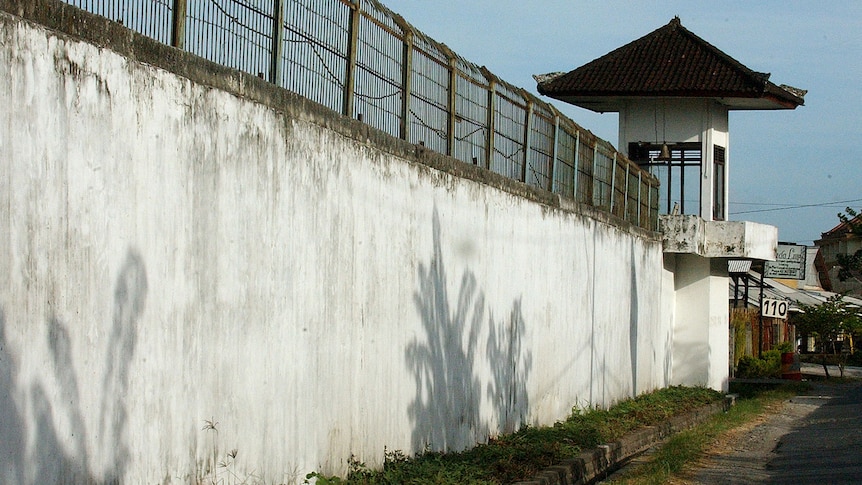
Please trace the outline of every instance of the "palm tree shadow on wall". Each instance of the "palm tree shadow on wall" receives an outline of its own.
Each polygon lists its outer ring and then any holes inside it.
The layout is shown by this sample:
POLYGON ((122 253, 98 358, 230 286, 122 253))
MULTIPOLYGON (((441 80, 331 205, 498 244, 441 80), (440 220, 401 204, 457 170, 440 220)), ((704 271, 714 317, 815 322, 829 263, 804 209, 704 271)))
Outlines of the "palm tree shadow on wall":
POLYGON ((489 338, 486 352, 493 371, 493 379, 488 387, 487 394, 494 406, 500 430, 506 434, 516 431, 526 424, 529 401, 526 384, 532 364, 532 352, 522 350, 522 339, 525 329, 525 324, 521 309, 521 300, 519 297, 514 303, 508 319, 498 324, 491 317, 489 338))
MULTIPOLYGON (((462 274, 456 302, 453 308, 448 289, 448 279, 442 255, 440 217, 435 208, 433 219, 433 250, 429 265, 420 264, 418 270, 418 289, 414 293, 414 303, 423 321, 425 339, 416 339, 407 348, 405 354, 407 365, 416 380, 416 395, 408 410, 413 425, 412 442, 413 450, 458 451, 474 445, 489 436, 491 423, 489 419, 482 419, 480 412, 484 385, 475 370, 479 335, 485 322, 485 296, 472 272, 466 269, 462 274)), ((485 394, 492 402, 499 426, 514 426, 527 411, 526 380, 531 362, 531 356, 522 357, 521 337, 525 328, 518 300, 512 311, 512 320, 505 330, 499 331, 493 319, 489 318, 490 331, 486 355, 493 370, 492 379, 485 394)))
POLYGON ((54 375, 60 387, 59 392, 60 402, 52 402, 41 381, 31 383, 28 391, 19 390, 16 381, 18 377, 18 365, 6 339, 6 323, 4 310, 0 306, 0 483, 21 484, 62 483, 99 483, 90 472, 85 446, 85 431, 80 409, 77 380, 72 369, 68 333, 59 320, 54 317, 48 321, 48 341, 54 375), (55 414, 64 414, 70 429, 62 434, 67 438, 65 447, 55 420, 55 414), (16 403, 15 395, 27 395, 26 399, 16 403), (28 435, 32 436, 32 441, 28 445, 28 435), (69 440, 73 443, 68 450, 69 440))
POLYGON ((0 305, 0 483, 24 483, 25 472, 24 467, 26 452, 26 430, 24 424, 24 418, 15 397, 15 389, 19 371, 16 358, 10 351, 6 336, 6 321, 4 309, 0 305))
POLYGON ((77 483, 110 484, 119 483, 128 465, 129 453, 125 439, 126 417, 125 407, 128 373, 138 332, 137 323, 145 305, 147 289, 146 273, 143 261, 137 252, 130 250, 114 288, 112 332, 107 351, 108 366, 103 384, 100 432, 103 444, 102 462, 109 466, 105 476, 99 478, 90 465, 90 458, 95 455, 88 450, 87 443, 92 430, 88 430, 82 413, 80 389, 74 365, 72 342, 69 331, 57 316, 48 319, 47 337, 54 380, 58 387, 56 397, 45 388, 44 381, 37 379, 29 384, 29 391, 21 388, 17 359, 7 343, 5 311, 0 305, 0 483, 32 484, 55 483, 77 483), (26 399, 15 398, 26 394, 26 399))
POLYGON ((109 482, 117 482, 123 477, 129 458, 129 450, 125 439, 127 419, 126 403, 129 380, 129 370, 131 366, 139 331, 138 324, 145 307, 148 287, 145 265, 140 254, 134 250, 129 250, 114 287, 114 299, 112 325, 106 353, 106 370, 103 379, 103 385, 99 434, 102 439, 107 463, 113 464, 107 478, 109 482))

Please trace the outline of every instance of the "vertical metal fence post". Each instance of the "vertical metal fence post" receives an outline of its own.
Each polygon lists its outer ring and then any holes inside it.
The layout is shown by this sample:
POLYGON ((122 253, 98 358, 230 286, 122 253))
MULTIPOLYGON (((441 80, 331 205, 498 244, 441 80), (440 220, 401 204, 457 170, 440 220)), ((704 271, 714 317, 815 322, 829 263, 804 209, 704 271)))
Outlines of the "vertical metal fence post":
POLYGON ((522 171, 520 177, 520 182, 526 182, 526 179, 530 157, 532 130, 531 126, 533 117, 534 106, 532 101, 524 94, 524 98, 527 99, 527 109, 525 114, 524 133, 524 151, 522 171))
POLYGON ((446 54, 448 58, 449 83, 447 109, 448 113, 447 124, 447 155, 455 157, 455 140, 456 120, 457 82, 458 74, 456 57, 454 53, 447 50, 446 54))
POLYGON ((629 203, 629 197, 630 175, 630 164, 626 163, 625 183, 624 202, 624 218, 628 219, 629 217, 628 213, 629 203))
POLYGON ((657 231, 658 229, 658 206, 659 202, 654 200, 655 191, 653 187, 653 183, 651 180, 650 185, 650 193, 649 197, 650 211, 650 223, 652 230, 657 231))
POLYGON ((351 119, 354 115, 354 99, 356 79, 356 68, 359 38, 359 27, 361 16, 361 0, 352 0, 350 3, 351 15, 348 29, 349 35, 348 56, 347 61, 345 82, 343 114, 351 119))
POLYGON ((648 183, 648 190, 647 201, 648 205, 647 209, 648 211, 648 225, 651 230, 656 230, 655 224, 653 222, 652 198, 653 191, 652 188, 652 183, 651 179, 648 183))
POLYGON ((486 168, 490 170, 492 166, 492 162, 494 157, 494 146, 496 118, 496 81, 494 76, 484 67, 480 69, 488 82, 488 110, 487 125, 486 148, 486 168))
POLYGON ((643 184, 642 171, 638 171, 638 187, 637 210, 637 218, 639 226, 643 227, 642 214, 642 194, 643 184))
POLYGON ((550 162, 549 173, 550 175, 547 190, 554 192, 554 185, 556 173, 558 150, 558 143, 560 128, 560 116, 555 113, 554 118, 554 130, 553 134, 551 158, 550 162))
MULTIPOLYGON (((593 147, 593 157, 592 180, 592 184, 591 205, 595 207, 600 206, 596 204, 596 193, 600 191, 600 184, 596 183, 597 179, 596 168, 597 170, 597 165, 598 143, 595 143, 593 147)), ((600 193, 599 195, 599 203, 601 202, 600 193)))
POLYGON ((187 9, 186 0, 173 0, 173 14, 171 36, 171 45, 179 49, 185 50, 185 39, 186 21, 187 9))
POLYGON ((576 201, 580 202, 579 193, 579 182, 580 176, 579 172, 580 160, 579 162, 580 156, 579 152, 580 140, 580 131, 576 130, 575 136, 574 159, 573 188, 573 197, 576 201))
POLYGON ((413 52, 413 32, 405 29, 406 23, 400 24, 404 33, 403 50, 403 55, 404 59, 402 69, 402 96, 401 117, 399 130, 401 139, 408 140, 409 134, 410 106, 412 91, 411 87, 412 83, 412 74, 413 66, 412 62, 413 52))
POLYGON ((653 201, 653 193, 656 192, 653 188, 653 185, 651 181, 649 193, 650 192, 649 198, 650 210, 650 223, 652 230, 657 231, 658 229, 658 210, 659 200, 653 201))
POLYGON ((284 0, 273 0, 273 43, 271 51, 270 74, 270 82, 281 87, 281 78, 283 59, 282 61, 283 47, 284 23, 284 0))
POLYGON ((614 213, 615 203, 616 188, 615 187, 616 174, 617 162, 617 155, 615 152, 613 155, 611 175, 610 190, 610 213, 613 214, 614 213))

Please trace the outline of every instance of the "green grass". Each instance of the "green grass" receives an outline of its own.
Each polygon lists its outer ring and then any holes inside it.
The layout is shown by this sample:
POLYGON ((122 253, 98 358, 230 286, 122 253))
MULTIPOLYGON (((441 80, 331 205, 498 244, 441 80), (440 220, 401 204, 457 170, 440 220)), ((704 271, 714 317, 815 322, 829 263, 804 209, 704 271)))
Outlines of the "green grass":
POLYGON ((627 433, 642 427, 658 424, 675 415, 722 399, 723 395, 713 390, 702 388, 671 387, 621 402, 608 410, 594 409, 575 409, 567 419, 548 427, 527 427, 513 434, 500 437, 461 453, 446 453, 426 452, 410 458, 398 451, 386 451, 383 470, 371 470, 360 463, 352 462, 350 472, 346 478, 310 474, 308 478, 316 478, 319 485, 342 484, 370 485, 375 484, 465 484, 480 485, 503 484, 531 477, 546 467, 557 464, 599 444, 616 441, 627 433))
POLYGON ((688 465, 693 463, 704 455, 706 448, 723 434, 747 423, 764 413, 769 406, 808 390, 810 386, 805 383, 786 384, 776 388, 757 388, 749 386, 744 389, 746 397, 739 400, 727 413, 717 414, 704 423, 692 429, 678 433, 667 440, 648 462, 627 473, 623 477, 605 482, 624 485, 666 484, 671 477, 678 474, 688 465))

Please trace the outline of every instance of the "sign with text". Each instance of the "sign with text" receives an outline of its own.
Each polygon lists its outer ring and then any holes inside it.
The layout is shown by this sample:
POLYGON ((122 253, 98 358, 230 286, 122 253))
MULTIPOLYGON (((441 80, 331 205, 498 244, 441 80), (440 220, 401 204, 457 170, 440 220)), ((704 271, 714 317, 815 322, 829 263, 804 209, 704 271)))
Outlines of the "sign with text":
POLYGON ((801 280, 805 278, 806 252, 807 248, 805 245, 787 244, 779 244, 778 248, 776 261, 766 261, 764 276, 770 278, 793 279, 801 280))
POLYGON ((787 318, 787 315, 789 307, 789 301, 783 300, 764 298, 761 307, 761 314, 763 317, 776 318, 782 319, 787 318))

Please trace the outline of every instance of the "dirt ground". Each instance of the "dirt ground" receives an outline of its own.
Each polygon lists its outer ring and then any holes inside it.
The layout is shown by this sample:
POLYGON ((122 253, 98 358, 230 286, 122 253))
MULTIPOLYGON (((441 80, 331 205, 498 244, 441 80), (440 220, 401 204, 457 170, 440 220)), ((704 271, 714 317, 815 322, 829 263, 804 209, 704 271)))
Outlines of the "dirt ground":
POLYGON ((862 478, 862 456, 859 452, 859 402, 862 391, 862 381, 839 382, 812 381, 813 389, 808 393, 774 405, 761 417, 723 436, 710 447, 704 459, 686 469, 680 478, 670 482, 676 485, 701 484, 719 485, 742 484, 811 483, 858 483, 862 478))
MULTIPOLYGON (((687 467, 679 477, 667 482, 673 485, 806 484, 824 484, 862 483, 862 372, 862 368, 849 368, 845 370, 846 379, 833 379, 839 375, 837 368, 830 368, 831 379, 825 382, 822 366, 803 365, 803 371, 813 388, 807 393, 770 406, 761 416, 738 428, 724 434, 709 446, 703 459, 687 467)), ((621 470, 609 477, 611 481, 626 474, 651 459, 654 448, 635 458, 621 470)))
POLYGON ((705 458, 692 466, 687 468, 681 478, 670 482, 675 485, 702 484, 715 484, 720 485, 765 483, 769 481, 770 476, 767 465, 774 456, 774 450, 780 439, 792 429, 796 420, 810 413, 814 408, 808 405, 794 405, 790 403, 780 403, 770 407, 766 413, 753 421, 722 436, 708 448, 705 458))

